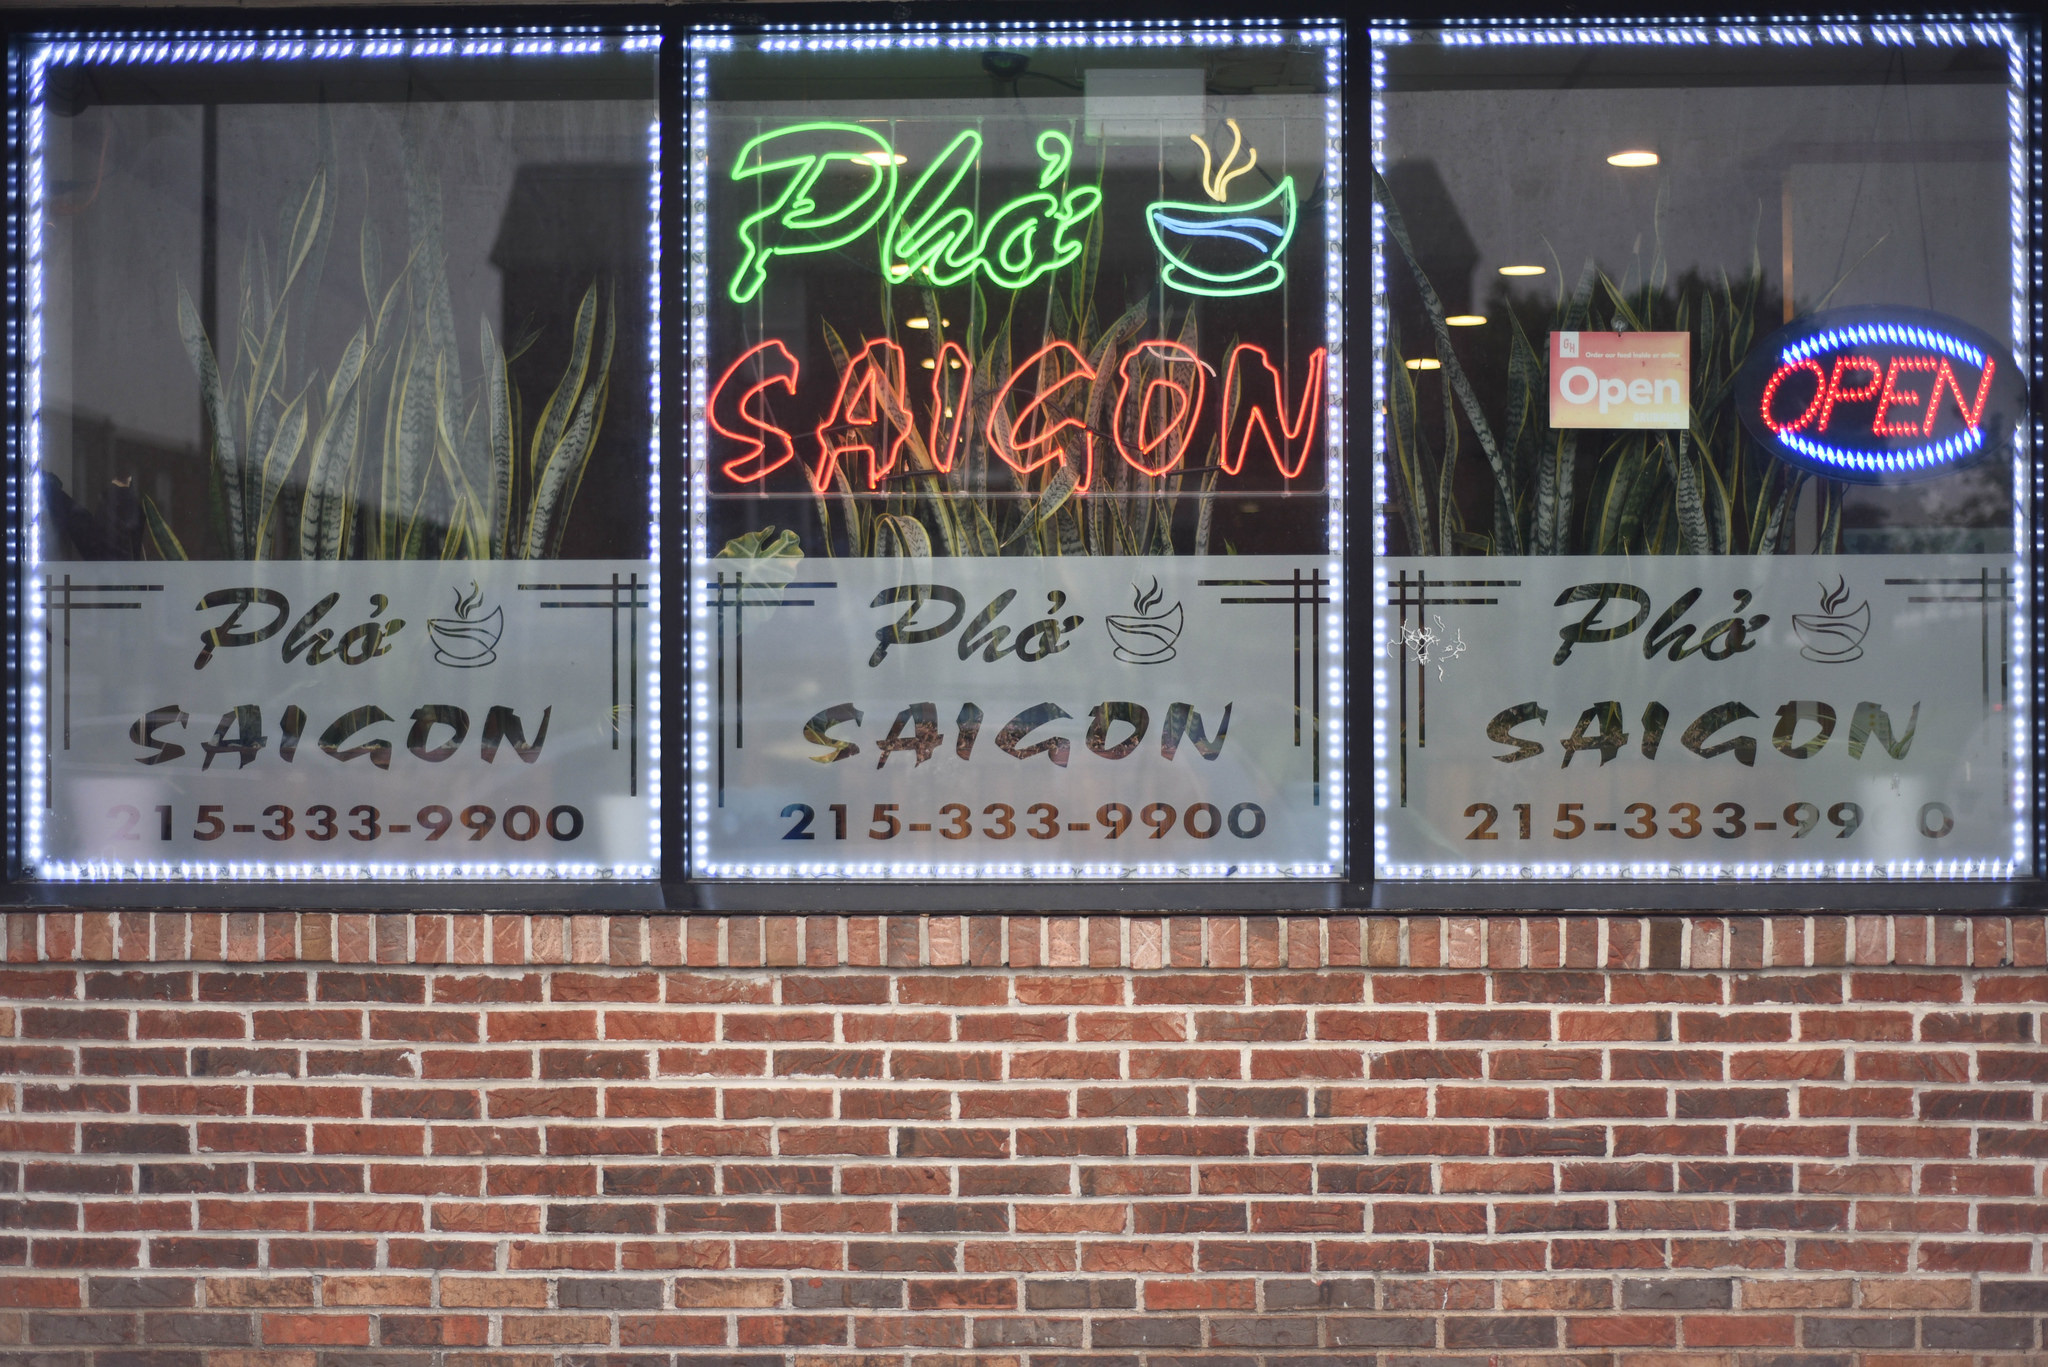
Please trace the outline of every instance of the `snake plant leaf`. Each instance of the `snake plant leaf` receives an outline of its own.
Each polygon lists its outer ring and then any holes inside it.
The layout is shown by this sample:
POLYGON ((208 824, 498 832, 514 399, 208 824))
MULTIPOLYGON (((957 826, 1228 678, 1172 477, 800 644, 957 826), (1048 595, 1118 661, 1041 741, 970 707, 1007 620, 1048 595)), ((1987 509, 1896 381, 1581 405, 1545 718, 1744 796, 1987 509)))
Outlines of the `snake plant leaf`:
POLYGON ((1676 491, 1676 505, 1681 553, 1688 555, 1704 555, 1710 552, 1712 539, 1709 532, 1704 498, 1700 485, 1699 476, 1687 454, 1685 434, 1679 434, 1675 440, 1662 443, 1671 464, 1676 491))
POLYGON ((1562 330, 1573 331, 1585 330, 1589 318, 1591 302, 1596 282, 1600 277, 1594 258, 1589 256, 1585 260, 1579 280, 1571 295, 1563 316, 1562 330))
MULTIPOLYGON (((1455 354, 1443 304, 1416 256, 1404 221, 1380 172, 1372 169, 1373 200, 1381 206, 1388 230, 1409 265, 1432 326, 1442 374, 1448 379, 1448 389, 1456 394, 1457 400, 1492 471, 1501 496, 1511 508, 1518 501, 1515 482, 1464 369, 1455 354)), ((1505 553, 1518 555, 1524 552, 1519 535, 1511 525, 1505 553)))
POLYGON ((573 477, 578 473, 588 452, 597 422, 597 408, 602 396, 603 385, 587 387, 538 476, 521 559, 534 560, 545 558, 556 540, 554 522, 558 512, 564 510, 573 477))
POLYGON ((1053 520, 1057 553, 1063 556, 1078 556, 1087 554, 1080 516, 1081 507, 1070 499, 1056 515, 1053 520))
POLYGON ((1082 419, 1090 432, 1101 433, 1107 429, 1104 414, 1115 388, 1115 367, 1108 363, 1111 357, 1130 339, 1143 329, 1149 315, 1149 298, 1141 298, 1111 324, 1086 356, 1087 364, 1094 376, 1090 384, 1082 419))
POLYGON ((273 528, 272 517, 279 495, 304 443, 309 423, 307 391, 303 390, 288 403, 279 416, 269 442, 260 458, 260 484, 255 521, 255 537, 249 548, 249 559, 268 559, 273 528))
POLYGON ((155 501, 145 492, 140 496, 147 534, 160 559, 168 561, 185 561, 189 558, 182 544, 169 525, 155 501))
MULTIPOLYGON (((395 414, 392 484, 387 491, 396 498, 396 507, 408 510, 418 507, 426 489, 435 447, 435 389, 438 358, 423 335, 409 333, 407 350, 401 361, 393 404, 395 414)), ((408 516, 407 542, 412 540, 411 528, 417 520, 408 516)))
POLYGON ((918 487, 918 500, 927 510, 932 522, 938 532, 940 548, 946 557, 956 557, 972 553, 959 522, 957 501, 947 496, 935 471, 928 476, 922 476, 915 481, 918 487))
POLYGON ((339 560, 345 547, 344 527, 351 491, 362 403, 361 391, 352 385, 338 403, 331 403, 310 457, 300 515, 299 557, 308 560, 339 560))
POLYGON ((450 365, 447 356, 436 357, 434 419, 434 450, 437 463, 450 490, 452 504, 447 533, 451 539, 458 537, 470 544, 487 544, 479 526, 473 523, 482 513, 477 489, 469 479, 459 444, 459 433, 454 423, 456 396, 451 390, 450 365))
POLYGON ((1627 330, 1640 332, 1647 330, 1638 311, 1631 307, 1625 291, 1625 284, 1618 285, 1602 271, 1599 277, 1600 284, 1608 296, 1616 316, 1627 324, 1627 330))
POLYGON ((1607 468, 1601 471, 1604 479, 1596 479, 1596 486, 1601 492, 1597 533, 1589 550, 1594 554, 1615 554, 1621 550, 1621 530, 1628 497, 1640 476, 1640 437, 1629 436, 1613 444, 1607 468))
POLYGON ((1390 339, 1388 353, 1389 399, 1388 428, 1393 447, 1395 478, 1393 482, 1394 500, 1414 554, 1427 556, 1435 554, 1423 456, 1420 450, 1415 385, 1401 355, 1398 340, 1390 339))
POLYGON ((1463 520, 1455 498, 1455 474, 1460 452, 1460 437, 1449 386, 1441 389, 1443 413, 1444 448, 1438 471, 1439 479, 1437 509, 1439 518, 1438 543, 1442 553, 1449 553, 1449 548, 1461 531, 1463 520))
POLYGON ((373 312, 377 309, 382 260, 381 241, 369 217, 366 213, 360 226, 358 249, 360 275, 363 288, 365 306, 373 312))
POLYGON ((502 560, 511 530, 512 493, 516 446, 506 361, 487 319, 481 320, 480 343, 486 436, 490 464, 489 503, 486 510, 490 531, 490 558, 502 560))
POLYGON ((1018 541, 1028 532, 1035 531, 1056 515, 1072 496, 1079 482, 1079 476, 1073 463, 1062 463, 1027 515, 1020 519, 1017 527, 1002 544, 1004 549, 1018 541))
POLYGON ((1548 394, 1545 373, 1517 317, 1509 309, 1510 345, 1506 430, 1508 459, 1519 476, 1528 465, 1534 465, 1537 485, 1531 539, 1535 554, 1551 554, 1555 541, 1555 521, 1557 512, 1556 473, 1550 461, 1541 457, 1543 444, 1535 430, 1542 422, 1542 410, 1548 394))
POLYGON ((989 518, 985 506, 978 500, 970 504, 969 532, 971 536, 975 554, 985 557, 1000 555, 1001 543, 994 525, 989 518))
POLYGON ((584 387, 595 331, 597 307, 597 287, 594 281, 581 300, 572 329, 570 356, 560 380, 541 411, 538 428, 529 457, 529 473, 538 483, 545 464, 551 459, 575 413, 584 387))
POLYGON ((1625 553, 1632 549, 1643 549, 1642 530, 1646 510, 1653 506, 1662 509, 1662 497, 1652 498, 1653 493, 1661 495, 1664 478, 1663 462, 1652 453, 1650 439, 1646 435, 1637 438, 1633 444, 1632 457, 1637 471, 1622 506, 1617 532, 1618 541, 1617 552, 1625 553))
POLYGON ((912 558, 925 559, 931 557, 931 544, 925 528, 916 518, 898 514, 884 514, 875 520, 874 546, 873 554, 877 557, 912 558))
MULTIPOLYGON (((1219 444, 1214 439, 1203 463, 1210 468, 1205 473, 1201 482, 1192 553, 1197 556, 1208 555, 1212 532, 1212 518, 1215 501, 1214 493, 1221 471, 1218 465, 1219 444)), ((1413 534, 1411 530, 1411 544, 1413 544, 1413 534)))
POLYGON ((610 371, 617 334, 617 310, 615 297, 607 300, 605 338, 598 359, 596 374, 590 383, 596 394, 591 428, 583 456, 573 471, 565 497, 555 512, 548 554, 552 557, 558 555, 571 510, 589 466, 608 403, 610 371))
POLYGON ((326 171, 322 167, 311 177, 292 224, 281 279, 276 293, 280 305, 312 253, 319 238, 323 219, 322 211, 327 180, 326 171))
POLYGON ((213 459, 224 496, 227 540, 231 558, 240 558, 244 539, 243 472, 235 441, 235 430, 213 350, 191 298, 181 284, 178 289, 178 320, 181 337, 200 384, 201 396, 211 430, 213 459))

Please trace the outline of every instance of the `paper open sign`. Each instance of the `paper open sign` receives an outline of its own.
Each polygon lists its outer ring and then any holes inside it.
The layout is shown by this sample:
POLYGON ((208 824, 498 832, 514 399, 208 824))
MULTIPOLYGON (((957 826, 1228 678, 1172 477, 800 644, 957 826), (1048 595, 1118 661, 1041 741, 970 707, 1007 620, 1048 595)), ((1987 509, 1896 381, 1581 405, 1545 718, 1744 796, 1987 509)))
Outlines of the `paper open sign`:
POLYGON ((1681 429, 1689 426, 1689 333, 1558 331, 1550 335, 1550 423, 1553 428, 1648 428, 1681 429))

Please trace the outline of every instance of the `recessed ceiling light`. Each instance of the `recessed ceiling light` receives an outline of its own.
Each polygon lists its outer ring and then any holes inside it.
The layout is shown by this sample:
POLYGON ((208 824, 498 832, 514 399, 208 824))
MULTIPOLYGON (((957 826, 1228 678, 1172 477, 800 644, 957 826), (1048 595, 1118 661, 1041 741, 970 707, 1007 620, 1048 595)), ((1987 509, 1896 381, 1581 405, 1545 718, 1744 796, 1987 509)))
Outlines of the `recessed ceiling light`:
POLYGON ((1445 322, 1451 327, 1465 327, 1482 326, 1488 321, 1484 315, 1470 314, 1449 315, 1445 322))
MULTIPOLYGON (((908 317, 904 320, 907 327, 917 330, 928 330, 931 325, 931 318, 924 316, 908 317)), ((952 321, 948 319, 941 319, 941 326, 950 326, 952 321)))
POLYGON ((1440 369, 1441 364, 1439 360, 1431 358, 1410 359, 1404 363, 1406 368, 1417 371, 1428 371, 1440 369))
POLYGON ((856 154, 849 159, 854 163, 874 166, 901 165, 907 163, 907 155, 875 151, 856 154))
POLYGON ((1617 167, 1630 168, 1650 167, 1659 164, 1659 157, 1656 152, 1645 150, 1627 150, 1611 155, 1606 159, 1609 164, 1617 167))
POLYGON ((1508 265, 1498 268, 1499 275, 1516 277, 1541 275, 1546 273, 1546 268, 1534 265, 1508 265))

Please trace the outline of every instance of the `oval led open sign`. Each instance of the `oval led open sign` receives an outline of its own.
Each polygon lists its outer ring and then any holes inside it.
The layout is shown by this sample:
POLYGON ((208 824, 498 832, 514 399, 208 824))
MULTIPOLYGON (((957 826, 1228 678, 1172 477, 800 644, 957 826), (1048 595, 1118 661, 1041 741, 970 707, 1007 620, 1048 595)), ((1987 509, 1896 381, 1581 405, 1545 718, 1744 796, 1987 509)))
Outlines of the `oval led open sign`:
POLYGON ((2025 404, 2024 380, 2008 349, 1987 334, 1955 319, 1923 310, 1883 307, 1828 311, 1794 321, 1758 342, 1736 375, 1734 395, 1743 423, 1756 441, 1789 463, 1831 478, 1862 483, 1895 483, 1935 478, 2006 445, 2025 404))

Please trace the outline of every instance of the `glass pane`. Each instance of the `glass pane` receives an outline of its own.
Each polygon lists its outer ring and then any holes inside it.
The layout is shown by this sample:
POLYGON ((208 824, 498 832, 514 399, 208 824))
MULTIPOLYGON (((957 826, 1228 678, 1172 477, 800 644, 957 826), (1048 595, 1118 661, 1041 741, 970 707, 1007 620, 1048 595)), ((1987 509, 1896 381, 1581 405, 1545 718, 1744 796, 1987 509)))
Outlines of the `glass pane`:
POLYGON ((655 62, 652 37, 538 36, 177 43, 165 48, 85 41, 49 44, 33 56, 32 151, 40 168, 36 572, 29 587, 39 734, 30 858, 44 877, 652 876, 658 856, 649 763, 653 561, 650 252, 655 62))
POLYGON ((693 214, 702 254, 692 286, 703 424, 693 434, 695 674, 693 872, 708 877, 1332 877, 1340 871, 1340 663, 1331 650, 1341 591, 1339 49, 1333 33, 1222 24, 1212 30, 920 33, 894 38, 699 35, 693 60, 693 214))
POLYGON ((1380 878, 2006 878, 2030 872, 2027 812, 2024 351, 2028 317, 2020 248, 2022 39, 1995 26, 1424 31, 1384 34, 1381 254, 1386 272, 1378 602, 1380 878))

